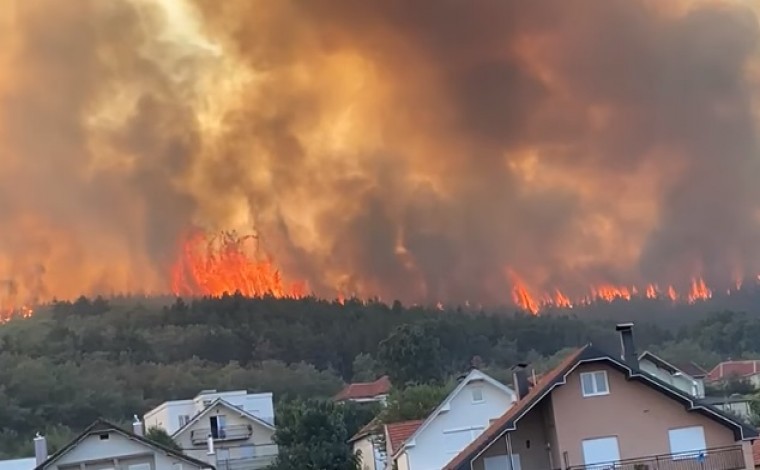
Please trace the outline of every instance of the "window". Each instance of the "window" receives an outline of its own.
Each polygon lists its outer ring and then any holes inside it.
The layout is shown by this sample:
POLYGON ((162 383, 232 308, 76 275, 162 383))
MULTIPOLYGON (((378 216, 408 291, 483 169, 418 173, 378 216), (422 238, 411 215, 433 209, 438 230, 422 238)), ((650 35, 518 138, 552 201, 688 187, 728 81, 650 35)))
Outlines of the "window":
POLYGON ((472 397, 472 403, 482 403, 485 401, 483 395, 483 389, 481 388, 474 388, 471 393, 472 397))
POLYGON ((620 457, 617 437, 607 437, 603 438, 583 440, 582 447, 584 459, 584 463, 587 467, 591 466, 595 470, 606 469, 612 467, 612 463, 620 460, 620 457))
POLYGON ((598 371, 594 372, 581 373, 580 376, 582 387, 582 392, 584 397, 604 395, 609 394, 607 375, 606 371, 598 371))
POLYGON ((484 466, 485 470, 521 470, 520 455, 512 453, 512 466, 510 466, 509 457, 508 455, 501 455, 484 458, 484 466))
POLYGON ((672 429, 668 431, 670 450, 674 460, 683 459, 696 458, 700 457, 700 453, 704 454, 706 446, 703 426, 695 426, 686 428, 672 429))
POLYGON ((103 433, 105 434, 100 434, 99 437, 100 440, 108 440, 109 438, 109 434, 107 433, 103 433))
POLYGON ((473 441, 483 432, 484 428, 483 426, 479 426, 470 428, 451 430, 446 430, 443 432, 444 436, 444 443, 445 451, 449 454, 457 454, 469 444, 473 441))
POLYGON ((182 427, 186 425, 190 420, 190 416, 188 415, 179 415, 178 420, 179 418, 179 426, 182 427))

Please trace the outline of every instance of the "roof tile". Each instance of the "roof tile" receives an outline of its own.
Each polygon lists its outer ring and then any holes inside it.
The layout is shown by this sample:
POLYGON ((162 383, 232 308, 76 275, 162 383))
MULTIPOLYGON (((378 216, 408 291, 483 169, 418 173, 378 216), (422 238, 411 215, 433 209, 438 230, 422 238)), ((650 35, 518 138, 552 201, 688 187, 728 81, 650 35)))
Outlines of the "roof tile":
POLYGON ((388 438, 389 451, 389 455, 393 455, 396 451, 418 428, 422 424, 423 420, 414 420, 412 421, 408 421, 393 423, 386 425, 386 430, 388 438))
POLYGON ((373 382, 352 383, 345 386, 334 398, 334 400, 339 401, 361 399, 367 399, 376 397, 380 395, 384 395, 389 393, 391 388, 391 382, 387 376, 384 376, 373 382))

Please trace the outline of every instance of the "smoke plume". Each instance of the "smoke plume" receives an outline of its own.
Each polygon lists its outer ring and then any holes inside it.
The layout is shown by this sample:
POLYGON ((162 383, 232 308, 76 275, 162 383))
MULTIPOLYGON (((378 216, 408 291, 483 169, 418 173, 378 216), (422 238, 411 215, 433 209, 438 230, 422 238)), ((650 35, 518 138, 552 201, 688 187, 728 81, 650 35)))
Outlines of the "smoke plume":
POLYGON ((541 0, 434 0, 362 2, 351 0, 6 0, 0 19, 0 296, 28 302, 96 293, 169 292, 170 271, 183 235, 192 229, 256 232, 261 247, 290 279, 304 279, 317 295, 332 297, 338 292, 416 302, 508 302, 513 272, 537 291, 557 289, 581 294, 598 283, 686 286, 697 276, 718 287, 760 274, 760 116, 760 13, 749 1, 541 0))

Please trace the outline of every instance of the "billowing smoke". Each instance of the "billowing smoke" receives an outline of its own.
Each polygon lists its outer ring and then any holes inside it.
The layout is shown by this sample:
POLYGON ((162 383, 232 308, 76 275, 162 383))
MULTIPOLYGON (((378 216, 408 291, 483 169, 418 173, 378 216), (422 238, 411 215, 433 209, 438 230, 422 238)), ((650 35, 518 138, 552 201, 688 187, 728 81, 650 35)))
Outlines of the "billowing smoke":
POLYGON ((332 298, 338 291, 410 302, 509 302, 512 272, 537 290, 557 288, 579 293, 598 283, 687 285, 694 276, 720 286, 760 274, 760 147, 758 143, 760 83, 760 15, 749 1, 541 0, 436 0, 361 2, 350 0, 6 0, 0 19, 0 282, 0 294, 30 301, 90 293, 166 292, 179 241, 189 229, 256 231, 263 250, 277 262, 286 278, 306 280, 315 293, 332 298))

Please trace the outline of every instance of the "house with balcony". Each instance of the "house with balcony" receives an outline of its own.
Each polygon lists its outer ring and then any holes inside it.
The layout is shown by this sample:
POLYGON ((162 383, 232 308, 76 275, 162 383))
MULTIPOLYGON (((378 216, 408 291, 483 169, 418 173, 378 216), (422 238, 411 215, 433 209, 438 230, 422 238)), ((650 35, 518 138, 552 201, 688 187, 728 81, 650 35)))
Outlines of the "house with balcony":
POLYGON ((184 426, 195 416, 209 407, 215 400, 220 399, 253 415, 264 421, 274 425, 274 414, 273 397, 271 393, 249 393, 244 390, 221 392, 214 390, 204 390, 192 399, 168 401, 147 412, 144 416, 144 424, 146 428, 157 427, 163 429, 171 435, 184 426))
POLYGON ((235 470, 239 469, 252 470, 265 467, 272 463, 278 454, 278 449, 273 440, 274 430, 274 407, 271 393, 261 393, 251 394, 244 391, 218 392, 214 390, 200 392, 194 399, 165 402, 144 415, 144 424, 146 428, 157 427, 165 430, 186 454, 215 466, 218 470, 235 470))
POLYGON ((698 398, 705 398, 704 377, 708 374, 695 364, 691 363, 683 366, 677 366, 648 351, 644 351, 638 358, 640 369, 677 388, 698 398))
POLYGON ((268 467, 275 459, 278 454, 278 449, 273 439, 275 426, 237 406, 233 405, 218 397, 200 413, 191 418, 187 423, 170 436, 182 449, 185 454, 213 465, 219 470, 235 470, 239 469, 252 470, 268 467))
POLYGON ((162 446, 142 436, 142 425, 136 422, 136 432, 124 430, 104 420, 97 420, 69 443, 52 455, 48 456, 44 437, 38 436, 35 440, 35 470, 102 470, 111 469, 134 470, 213 470, 214 466, 171 449, 162 446))
POLYGON ((611 354, 589 345, 579 348, 530 388, 525 369, 517 369, 514 383, 520 400, 444 466, 444 470, 599 470, 608 469, 643 470, 734 470, 754 468, 751 442, 758 437, 758 432, 740 420, 703 402, 694 396, 640 369, 633 339, 633 323, 618 325, 622 348, 621 353, 611 354))

